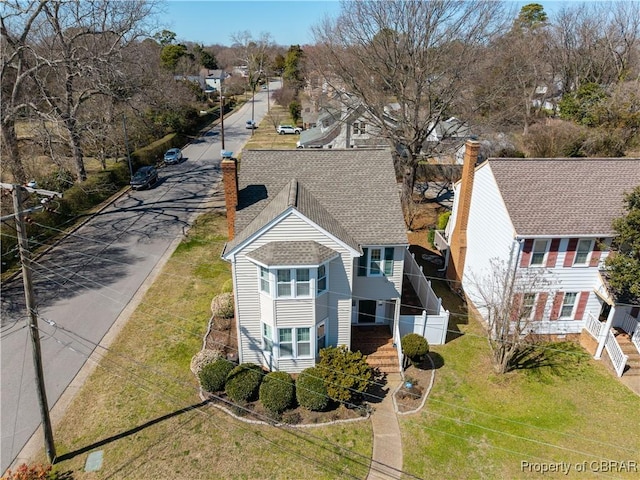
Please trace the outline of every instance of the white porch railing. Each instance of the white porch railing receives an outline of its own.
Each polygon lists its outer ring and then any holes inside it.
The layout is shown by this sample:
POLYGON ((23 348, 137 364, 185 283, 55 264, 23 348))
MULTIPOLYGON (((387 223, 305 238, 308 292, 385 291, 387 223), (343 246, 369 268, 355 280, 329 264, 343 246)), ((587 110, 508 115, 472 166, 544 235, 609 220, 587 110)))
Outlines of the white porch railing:
POLYGON ((640 353, 640 327, 637 327, 631 338, 632 343, 634 344, 639 353, 640 353))
POLYGON ((594 339, 599 340, 600 338, 601 330, 604 324, 594 317, 591 312, 588 312, 586 322, 585 327, 594 339))
POLYGON ((638 321, 629 314, 625 314, 625 316, 619 327, 631 336, 635 333, 638 325, 638 321))
POLYGON ((398 358, 398 364, 400 367, 400 371, 404 373, 404 356, 402 352, 401 343, 400 325, 401 317, 399 314, 399 309, 397 309, 396 321, 394 323, 393 336, 393 340, 395 345, 398 358))
POLYGON ((434 241, 434 245, 441 253, 449 248, 448 240, 445 237, 445 231, 443 230, 435 230, 434 241))
POLYGON ((629 356, 625 355, 617 342, 614 335, 607 331, 607 336, 605 346, 613 365, 615 371, 618 377, 622 376, 628 357, 629 356))

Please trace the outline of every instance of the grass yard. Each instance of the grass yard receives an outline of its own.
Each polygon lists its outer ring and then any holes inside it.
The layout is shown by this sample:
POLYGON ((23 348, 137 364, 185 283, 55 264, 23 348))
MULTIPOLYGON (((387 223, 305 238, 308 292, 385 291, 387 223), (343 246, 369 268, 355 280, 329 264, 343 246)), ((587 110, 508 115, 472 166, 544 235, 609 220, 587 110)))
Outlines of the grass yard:
MULTIPOLYGON (((477 320, 470 320, 468 324, 458 324, 464 335, 443 346, 434 346, 430 349, 443 357, 444 365, 437 371, 435 384, 422 413, 400 418, 404 448, 404 469, 422 478, 449 478, 538 478, 542 474, 523 471, 521 462, 544 464, 565 462, 571 465, 568 478, 637 478, 638 471, 597 473, 601 460, 635 462, 640 470, 640 399, 612 376, 603 364, 593 360, 578 347, 562 350, 563 344, 552 345, 545 350, 547 366, 498 375, 493 373, 487 344, 477 320), (584 473, 576 472, 576 465, 582 468, 586 465, 584 473)), ((564 473, 546 473, 544 478, 565 478, 564 473)))
POLYGON ((282 124, 294 124, 285 108, 273 103, 270 107, 270 111, 260 123, 243 149, 268 149, 272 150, 287 149, 295 149, 299 136, 294 134, 279 135, 276 131, 277 125, 282 124))
POLYGON ((366 478, 372 447, 371 422, 365 422, 311 429, 283 430, 273 427, 251 425, 235 420, 211 406, 201 404, 197 382, 189 368, 190 359, 201 347, 210 314, 210 301, 216 295, 230 288, 230 267, 219 256, 226 237, 225 217, 216 213, 201 216, 148 292, 143 301, 108 352, 103 352, 99 366, 85 384, 60 423, 54 429, 60 471, 72 471, 75 479, 147 479, 167 478, 202 479, 220 478, 231 479, 296 479, 302 476, 315 479, 366 478), (104 465, 98 472, 83 472, 88 453, 104 450, 104 465))

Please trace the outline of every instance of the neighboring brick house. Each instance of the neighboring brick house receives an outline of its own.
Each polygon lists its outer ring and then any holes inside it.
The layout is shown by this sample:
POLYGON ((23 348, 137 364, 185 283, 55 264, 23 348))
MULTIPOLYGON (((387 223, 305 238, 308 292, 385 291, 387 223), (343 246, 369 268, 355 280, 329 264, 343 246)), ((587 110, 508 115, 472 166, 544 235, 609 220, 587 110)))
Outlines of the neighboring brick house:
MULTIPOLYGON (((239 176, 236 159, 223 159, 222 166, 230 241, 225 246, 221 257, 231 262, 238 335, 239 361, 261 364, 270 369, 297 372, 315 364, 320 349, 326 346, 346 345, 350 349, 363 330, 358 327, 385 326, 389 336, 398 336, 404 265, 408 244, 390 150, 353 150, 251 150, 243 152, 239 176)), ((392 358, 398 368, 398 353, 393 345, 392 358)))
POLYGON ((445 231, 437 235, 440 249, 446 251, 448 262, 448 276, 461 284, 469 299, 478 298, 477 280, 489 273, 491 259, 500 259, 517 270, 540 269, 548 278, 549 287, 523 299, 531 308, 531 332, 555 335, 577 334, 585 327, 597 330, 599 344, 597 356, 601 353, 611 327, 624 328, 631 336, 637 331, 638 305, 616 305, 615 299, 608 293, 602 269, 615 233, 611 222, 624 214, 623 196, 640 184, 640 159, 613 158, 527 159, 491 158, 474 168, 479 149, 479 142, 469 141, 462 178, 455 186, 455 198, 451 217, 445 231))

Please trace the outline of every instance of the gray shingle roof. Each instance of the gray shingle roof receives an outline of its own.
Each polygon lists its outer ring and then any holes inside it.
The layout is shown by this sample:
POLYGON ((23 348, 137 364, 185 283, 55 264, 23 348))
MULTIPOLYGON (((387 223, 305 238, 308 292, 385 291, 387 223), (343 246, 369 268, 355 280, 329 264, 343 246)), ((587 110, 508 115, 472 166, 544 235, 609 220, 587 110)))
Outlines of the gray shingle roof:
POLYGON ((534 235, 565 236, 596 235, 613 235, 612 220, 624 214, 623 194, 631 192, 640 182, 640 159, 613 158, 555 159, 500 159, 488 159, 490 166, 517 234, 521 236, 534 235))
POLYGON ((338 252, 331 249, 314 241, 288 241, 284 242, 271 242, 250 252, 247 256, 267 266, 314 265, 319 265, 329 260, 338 255, 338 252))
POLYGON ((248 150, 243 152, 239 170, 239 203, 236 215, 236 237, 228 245, 228 251, 287 209, 295 180, 296 196, 296 209, 355 249, 360 245, 394 245, 407 243, 406 229, 402 214, 391 154, 389 150, 368 150, 360 149, 336 150, 248 150))

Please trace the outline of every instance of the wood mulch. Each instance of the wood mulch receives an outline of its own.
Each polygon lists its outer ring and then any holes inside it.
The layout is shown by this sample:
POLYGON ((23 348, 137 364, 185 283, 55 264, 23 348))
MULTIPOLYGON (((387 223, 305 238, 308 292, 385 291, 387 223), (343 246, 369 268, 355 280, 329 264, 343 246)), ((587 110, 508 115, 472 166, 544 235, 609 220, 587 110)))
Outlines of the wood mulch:
POLYGON ((410 364, 405 370, 405 384, 395 392, 395 398, 399 413, 404 413, 413 412, 421 408, 423 404, 423 399, 428 395, 434 372, 433 364, 428 359, 415 366, 410 364), (410 382, 412 386, 407 388, 406 382, 410 382))

